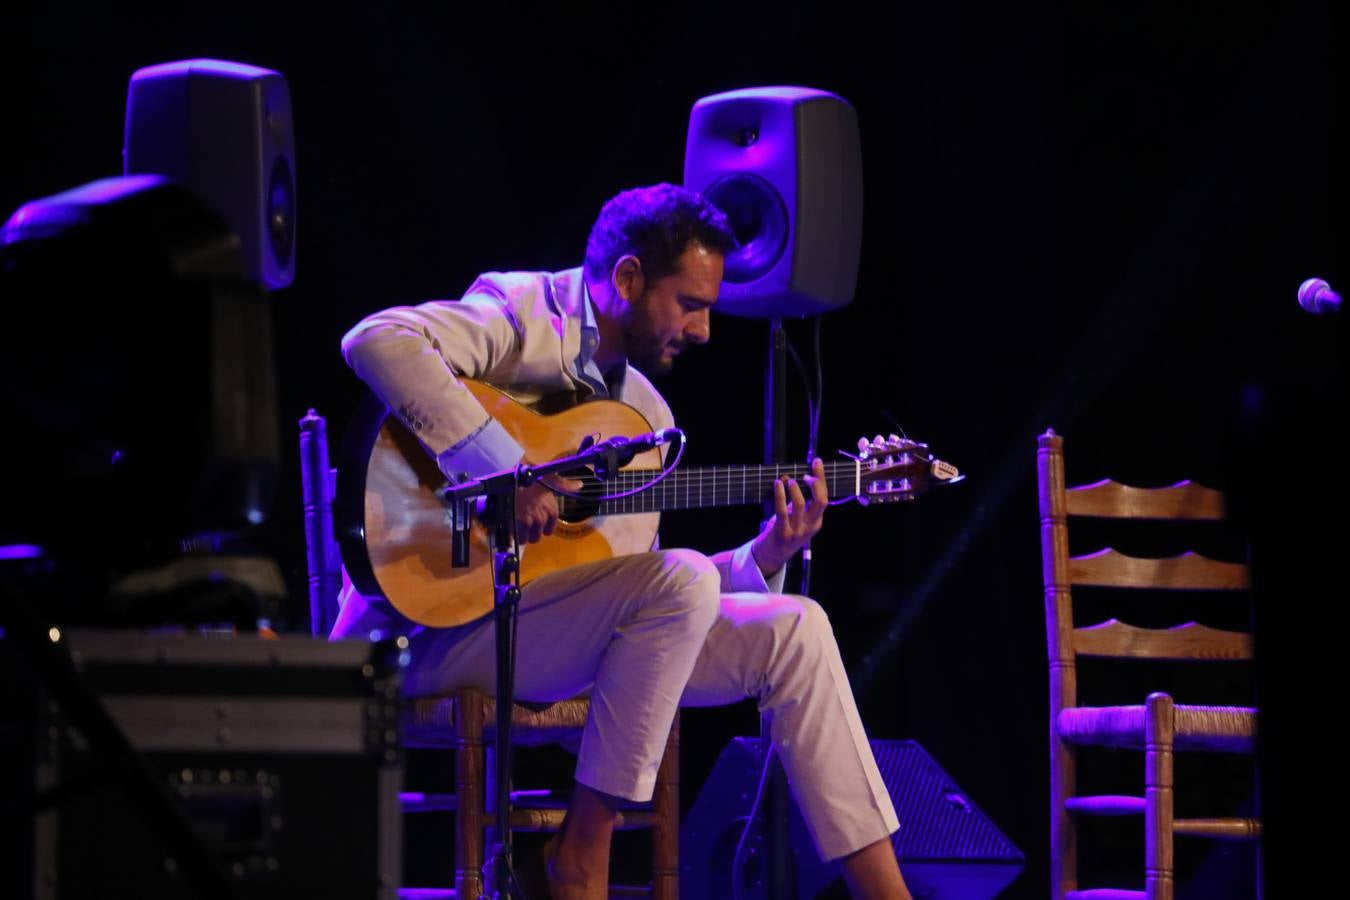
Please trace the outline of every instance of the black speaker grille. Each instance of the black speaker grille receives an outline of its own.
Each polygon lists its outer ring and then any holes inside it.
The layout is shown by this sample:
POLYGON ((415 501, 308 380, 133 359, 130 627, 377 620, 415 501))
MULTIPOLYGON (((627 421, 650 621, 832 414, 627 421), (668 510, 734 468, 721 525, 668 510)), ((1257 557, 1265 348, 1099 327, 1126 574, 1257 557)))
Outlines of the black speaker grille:
POLYGON ((902 826, 892 839, 898 859, 985 859, 996 860, 1023 859, 1021 852, 1008 840, 920 746, 912 741, 874 741, 872 746, 883 780, 888 787, 902 826))

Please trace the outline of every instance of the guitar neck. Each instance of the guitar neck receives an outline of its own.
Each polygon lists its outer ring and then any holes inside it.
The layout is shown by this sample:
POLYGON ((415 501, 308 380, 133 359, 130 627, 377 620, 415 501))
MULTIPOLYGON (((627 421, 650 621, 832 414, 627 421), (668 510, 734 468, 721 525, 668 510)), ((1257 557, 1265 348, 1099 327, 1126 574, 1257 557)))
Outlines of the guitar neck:
MULTIPOLYGON (((560 498, 563 518, 580 513, 607 515, 656 512, 669 510, 758 504, 771 497, 773 482, 784 476, 797 479, 804 493, 808 490, 802 480, 811 470, 806 464, 772 465, 710 467, 675 470, 650 489, 615 499, 592 502, 560 498)), ((858 467, 852 460, 824 463, 826 485, 831 500, 852 497, 857 493, 858 467)), ((655 470, 627 470, 611 480, 587 485, 582 493, 599 497, 627 493, 638 489, 653 477, 655 470)))

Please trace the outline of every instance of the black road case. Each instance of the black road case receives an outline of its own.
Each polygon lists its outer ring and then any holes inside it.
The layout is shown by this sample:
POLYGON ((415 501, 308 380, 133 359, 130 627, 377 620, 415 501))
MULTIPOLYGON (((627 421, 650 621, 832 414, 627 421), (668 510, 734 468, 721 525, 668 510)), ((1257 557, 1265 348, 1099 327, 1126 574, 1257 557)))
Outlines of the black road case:
POLYGON ((402 869, 399 797, 403 776, 399 707, 404 648, 395 643, 331 642, 310 638, 72 630, 58 638, 67 644, 81 686, 107 713, 131 750, 118 754, 115 740, 93 740, 97 724, 76 713, 81 701, 49 684, 38 693, 33 811, 34 896, 46 900, 94 897, 181 898, 202 896, 200 870, 208 858, 228 896, 243 898, 396 898, 402 869), (149 791, 169 814, 157 818, 149 791))

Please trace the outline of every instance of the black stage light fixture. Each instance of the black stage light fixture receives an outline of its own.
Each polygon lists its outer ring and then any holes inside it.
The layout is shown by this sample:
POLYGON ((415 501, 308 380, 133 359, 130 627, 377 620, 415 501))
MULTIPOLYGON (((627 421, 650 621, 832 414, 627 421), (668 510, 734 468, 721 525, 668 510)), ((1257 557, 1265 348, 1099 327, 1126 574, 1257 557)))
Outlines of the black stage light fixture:
MULTIPOLYGON (((22 205, 0 231, 0 292, 5 297, 10 349, 0 359, 9 436, 0 449, 9 478, 4 514, 0 518, 0 544, 36 547, 85 590, 89 602, 120 582, 132 594, 158 594, 185 580, 185 560, 226 554, 268 520, 281 464, 270 315, 265 291, 245 277, 238 237, 196 195, 160 176, 131 176, 97 181, 22 205)), ((65 621, 92 621, 98 613, 77 609, 65 621)), ((219 575, 209 564, 197 567, 205 579, 219 575)))

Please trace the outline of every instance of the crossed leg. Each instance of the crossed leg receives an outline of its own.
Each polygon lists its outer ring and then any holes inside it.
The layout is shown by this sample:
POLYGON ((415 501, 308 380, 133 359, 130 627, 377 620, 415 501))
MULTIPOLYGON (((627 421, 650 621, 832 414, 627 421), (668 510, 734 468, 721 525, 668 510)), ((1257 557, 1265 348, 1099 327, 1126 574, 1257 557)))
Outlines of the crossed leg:
MULTIPOLYGON (((722 705, 756 697, 822 858, 840 858, 852 893, 857 897, 908 898, 888 837, 899 825, 869 747, 827 617, 817 603, 806 598, 773 594, 720 594, 717 570, 700 553, 672 550, 629 556, 568 569, 530 582, 522 596, 518 633, 517 696, 526 700, 557 701, 591 688, 591 711, 579 752, 576 792, 559 836, 549 846, 551 891, 556 898, 604 897, 616 799, 648 800, 676 706, 722 705)), ((408 689, 417 695, 470 685, 493 691, 495 649, 490 621, 444 632, 425 632, 416 638, 408 689)))

